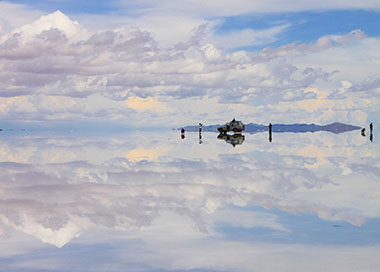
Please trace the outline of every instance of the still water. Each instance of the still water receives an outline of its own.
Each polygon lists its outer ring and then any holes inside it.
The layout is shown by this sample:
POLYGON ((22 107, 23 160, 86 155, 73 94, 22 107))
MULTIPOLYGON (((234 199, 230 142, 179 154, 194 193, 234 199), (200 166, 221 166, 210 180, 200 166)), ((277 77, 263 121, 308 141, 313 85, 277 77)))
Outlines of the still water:
POLYGON ((339 134, 326 132, 308 133, 274 133, 272 142, 268 141, 268 133, 246 134, 242 145, 231 146, 213 132, 203 133, 200 145, 198 133, 188 131, 182 140, 179 131, 151 131, 99 134, 17 131, 3 131, 0 137, 0 271, 380 271, 380 148, 376 137, 380 132, 376 126, 372 142, 358 130, 339 134))

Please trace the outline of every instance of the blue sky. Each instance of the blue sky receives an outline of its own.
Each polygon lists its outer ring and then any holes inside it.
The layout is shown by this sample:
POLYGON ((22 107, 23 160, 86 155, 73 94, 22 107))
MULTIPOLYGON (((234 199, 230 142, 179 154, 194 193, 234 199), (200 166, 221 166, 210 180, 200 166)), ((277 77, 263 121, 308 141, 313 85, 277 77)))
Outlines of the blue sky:
POLYGON ((295 243, 313 245, 343 245, 347 246, 358 245, 360 246, 378 244, 380 241, 380 235, 378 232, 379 219, 370 219, 360 226, 355 226, 347 222, 341 220, 331 221, 327 221, 320 218, 317 215, 299 212, 293 213, 284 212, 277 209, 273 209, 269 210, 259 206, 240 208, 242 210, 259 211, 276 215, 278 222, 292 231, 288 232, 282 232, 274 229, 263 227, 255 227, 249 228, 219 225, 218 228, 228 239, 254 242, 261 241, 269 241, 278 243, 291 244, 295 243))
MULTIPOLYGON (((360 8, 342 8, 340 9, 323 8, 315 10, 304 10, 285 12, 278 11, 272 12, 252 12, 244 13, 234 16, 222 16, 218 17, 204 16, 211 21, 216 21, 221 22, 215 26, 215 34, 222 34, 248 28, 259 29, 265 29, 275 25, 288 24, 290 25, 283 33, 279 34, 277 41, 254 48, 259 49, 265 46, 270 46, 275 47, 289 43, 296 42, 300 43, 316 41, 319 37, 327 35, 342 35, 359 28, 369 36, 380 36, 380 14, 379 10, 360 8)), ((133 2, 126 5, 122 5, 117 1, 113 0, 109 1, 99 0, 95 5, 93 1, 73 1, 69 0, 61 1, 56 1, 38 0, 32 2, 23 0, 21 1, 7 1, 19 4, 23 4, 35 9, 39 9, 48 13, 60 10, 64 13, 73 16, 83 14, 103 15, 110 14, 116 17, 138 17, 151 7, 148 1, 138 3, 133 2)))
POLYGON ((8 1, 14 3, 27 5, 36 8, 40 9, 49 13, 57 10, 58 9, 65 13, 70 14, 82 13, 93 14, 101 14, 118 11, 116 4, 117 1, 113 0, 100 0, 95 2, 93 1, 82 1, 66 0, 62 1, 38 0, 33 2, 26 0, 19 1, 8 1))
POLYGON ((282 13, 251 14, 222 18, 222 23, 216 27, 217 33, 221 34, 246 28, 263 29, 276 25, 288 23, 289 27, 282 33, 278 35, 278 40, 269 44, 262 45, 253 49, 260 49, 267 46, 276 47, 293 42, 300 43, 307 43, 314 42, 322 36, 331 35, 342 35, 359 28, 369 36, 380 36, 380 13, 376 11, 364 10, 354 9, 356 10, 309 11, 282 13))
MULTIPOLYGON (((331 5, 306 5, 299 7, 288 7, 285 13, 280 8, 276 8, 276 1, 268 1, 268 6, 253 8, 242 9, 237 12, 232 11, 230 17, 228 12, 218 10, 214 12, 208 9, 219 7, 217 3, 208 7, 202 12, 202 6, 186 12, 174 5, 170 6, 171 0, 163 1, 162 7, 153 1, 118 1, 114 0, 108 1, 96 1, 95 5, 93 1, 74 1, 70 0, 58 1, 37 0, 32 2, 24 0, 20 1, 1 1, 5 3, 21 4, 28 8, 40 11, 47 14, 59 10, 75 19, 81 16, 102 15, 119 22, 121 18, 137 18, 153 16, 157 14, 161 16, 172 15, 177 12, 179 17, 193 17, 199 19, 203 18, 209 22, 215 22, 213 27, 215 36, 246 29, 264 30, 277 25, 288 25, 283 31, 277 34, 276 40, 257 45, 248 45, 237 49, 258 50, 268 46, 275 47, 294 42, 299 43, 315 41, 322 36, 331 35, 343 35, 355 29, 359 29, 369 36, 379 36, 380 13, 375 1, 356 5, 348 4, 346 6, 339 3, 334 5, 334 0, 331 5), (215 16, 221 14, 225 16, 215 16)), ((285 0, 284 5, 293 3, 285 0)), ((190 3, 191 6, 191 1, 184 1, 190 3)), ((223 6, 224 2, 219 5, 223 6)))

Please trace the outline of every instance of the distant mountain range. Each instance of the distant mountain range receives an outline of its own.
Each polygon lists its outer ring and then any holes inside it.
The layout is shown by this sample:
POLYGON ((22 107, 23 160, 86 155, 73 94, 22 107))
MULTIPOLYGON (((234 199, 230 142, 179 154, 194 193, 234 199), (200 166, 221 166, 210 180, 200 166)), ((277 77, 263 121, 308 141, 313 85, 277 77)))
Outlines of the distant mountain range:
MULTIPOLYGON (((279 132, 277 133, 286 132, 291 132, 300 133, 309 132, 326 131, 331 132, 337 134, 349 131, 362 129, 360 127, 351 125, 337 122, 330 124, 326 125, 306 124, 272 124, 272 132, 279 132)), ((256 133, 261 132, 268 131, 268 125, 264 125, 249 123, 250 124, 245 124, 245 128, 244 132, 251 133, 256 133)), ((222 126, 218 124, 216 125, 208 125, 202 127, 202 131, 211 132, 218 132, 217 127, 222 126)), ((195 126, 189 126, 183 127, 187 131, 199 131, 199 126, 195 126)))

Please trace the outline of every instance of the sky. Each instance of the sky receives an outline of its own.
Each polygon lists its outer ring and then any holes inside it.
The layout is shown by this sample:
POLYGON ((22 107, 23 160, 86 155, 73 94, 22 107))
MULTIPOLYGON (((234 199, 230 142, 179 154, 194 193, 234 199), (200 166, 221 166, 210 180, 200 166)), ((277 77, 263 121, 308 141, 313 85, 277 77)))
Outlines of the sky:
POLYGON ((379 265, 379 147, 377 137, 380 127, 380 2, 373 0, 292 1, 288 0, 203 0, 173 1, 130 0, 90 1, 58 0, 0 1, 0 130, 0 240, 5 250, 0 250, 0 271, 59 271, 83 269, 98 271, 252 271, 252 266, 260 271, 321 271, 329 265, 337 271, 375 271, 379 265), (339 122, 365 127, 374 122, 374 142, 360 135, 358 130, 342 134, 320 133, 275 133, 270 144, 267 133, 246 134, 243 146, 234 147, 218 139, 214 133, 203 133, 203 144, 198 144, 198 133, 187 133, 183 141, 177 131, 140 133, 117 128, 165 128, 224 123, 233 118, 249 123, 311 123, 324 124, 339 122), (122 133, 107 135, 93 132, 110 128, 122 133), (84 129, 90 133, 71 133, 73 129, 84 129), (38 128, 54 128, 54 132, 39 131, 38 128), (27 132, 10 128, 27 128, 27 132))
POLYGON ((380 2, 375 0, 357 1, 334 0, 322 3, 318 1, 250 1, 246 0, 230 1, 155 1, 145 0, 79 1, 64 0, 48 1, 0 1, 0 126, 7 127, 16 124, 38 126, 61 126, 75 123, 82 124, 139 127, 177 127, 199 123, 212 124, 223 123, 234 117, 247 123, 312 123, 325 124, 337 121, 362 126, 372 122, 379 125, 380 65, 380 2))

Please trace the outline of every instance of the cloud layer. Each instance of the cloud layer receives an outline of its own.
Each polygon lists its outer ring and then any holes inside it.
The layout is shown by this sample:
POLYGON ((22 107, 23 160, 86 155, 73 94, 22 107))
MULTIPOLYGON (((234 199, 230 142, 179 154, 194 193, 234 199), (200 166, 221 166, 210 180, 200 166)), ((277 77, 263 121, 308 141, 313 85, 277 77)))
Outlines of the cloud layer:
MULTIPOLYGON (((336 121, 338 111, 340 121, 360 123, 365 122, 367 112, 377 107, 379 90, 376 83, 379 55, 378 50, 379 38, 368 38, 361 30, 354 30, 346 35, 322 37, 313 44, 291 44, 276 48, 267 48, 257 53, 242 51, 227 52, 213 43, 212 30, 206 23, 194 29, 191 37, 170 47, 162 47, 151 33, 132 26, 113 30, 94 32, 88 30, 62 13, 58 11, 42 17, 34 22, 12 30, 5 30, 0 33, 0 97, 2 119, 17 121, 48 120, 110 120, 134 123, 127 120, 140 119, 143 124, 162 124, 169 119, 171 123, 183 124, 182 116, 191 116, 189 121, 196 121, 205 113, 210 121, 216 120, 226 106, 231 110, 227 115, 236 114, 246 118, 270 116, 279 122, 284 112, 288 112, 290 117, 317 122, 336 121), (326 110, 316 109, 311 112, 293 103, 324 102, 310 88, 326 93, 327 105, 330 115, 326 115, 326 110), (147 103, 155 102, 157 106, 153 111, 151 106, 140 106, 141 111, 130 103, 131 99, 141 99, 147 103), (361 105, 357 108, 344 101, 355 100, 361 105), (245 111, 240 113, 233 105, 244 105, 245 111), (201 107, 202 102, 210 106, 205 111, 201 107), (352 78, 353 71, 363 71, 352 78), (357 110, 358 114, 348 115, 357 110), (367 101, 368 96, 375 99, 367 101)), ((247 43, 256 43, 255 33, 248 30, 243 35, 249 37, 247 43)), ((227 36, 232 42, 240 40, 240 36, 227 36)), ((2 29, 8 29, 4 21, 2 29)), ((219 44, 225 43, 219 38, 219 44)))

